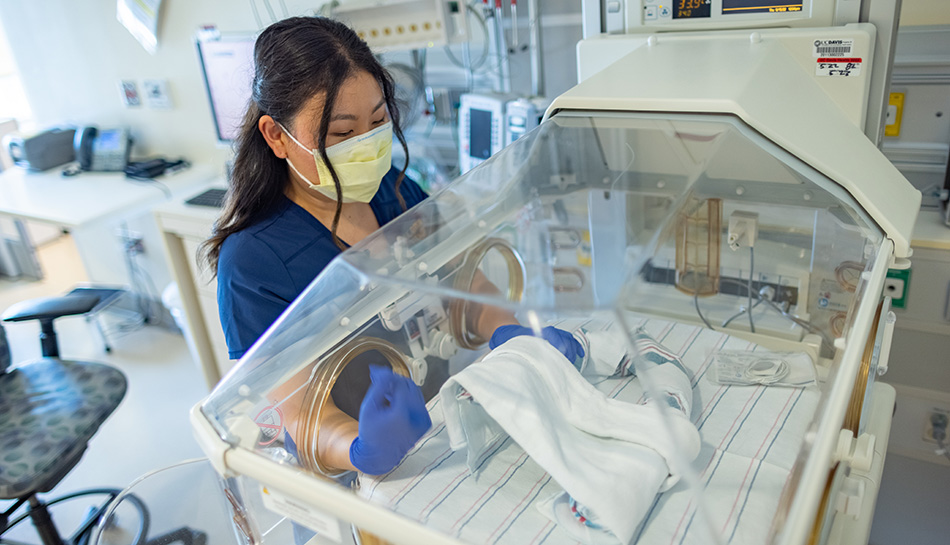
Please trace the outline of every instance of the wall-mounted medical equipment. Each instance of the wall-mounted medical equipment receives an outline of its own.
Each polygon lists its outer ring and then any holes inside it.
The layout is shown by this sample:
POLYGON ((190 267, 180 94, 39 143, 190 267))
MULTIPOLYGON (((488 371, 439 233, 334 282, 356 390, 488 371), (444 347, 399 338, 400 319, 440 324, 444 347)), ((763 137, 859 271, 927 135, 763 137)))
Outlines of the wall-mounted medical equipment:
MULTIPOLYGON (((859 105, 864 109, 862 127, 869 139, 879 145, 884 135, 893 54, 897 38, 897 17, 900 7, 899 0, 676 0, 668 2, 653 0, 620 0, 605 2, 598 0, 583 0, 583 33, 589 46, 607 55, 587 54, 588 63, 578 65, 580 81, 627 53, 636 40, 626 40, 626 45, 598 43, 597 37, 606 34, 639 35, 643 43, 669 33, 775 28, 802 28, 839 27, 854 23, 870 23, 876 27, 868 56, 862 58, 864 70, 870 72, 868 97, 859 105)), ((811 53, 814 58, 849 58, 852 44, 829 37, 814 43, 811 53)), ((687 70, 692 63, 689 56, 675 63, 680 70, 687 70)))
POLYGON ((468 93, 461 95, 458 113, 459 148, 459 173, 465 173, 486 160, 505 146, 505 118, 506 105, 514 98, 510 95, 493 93, 468 93))
POLYGON ((196 43, 201 73, 207 94, 218 142, 227 146, 238 136, 241 124, 251 96, 251 85, 254 74, 254 46, 257 34, 229 34, 221 35, 216 32, 208 33, 200 33, 196 43))
POLYGON ((505 145, 508 145, 539 125, 550 101, 542 98, 526 98, 522 97, 508 102, 505 107, 505 145))
POLYGON ((618 0, 607 2, 599 0, 583 0, 582 7, 584 36, 589 37, 604 33, 647 33, 669 31, 680 31, 713 30, 747 28, 837 26, 858 21, 861 2, 857 0, 652 0, 618 0))
POLYGON ((467 28, 465 22, 466 1, 458 0, 346 0, 333 3, 330 15, 347 23, 375 51, 379 52, 427 48, 465 41, 467 37, 467 28))
MULTIPOLYGON (((341 537, 369 532, 393 543, 670 543, 866 543, 888 440, 895 391, 874 379, 886 365, 891 301, 882 294, 888 269, 909 267, 910 239, 921 197, 861 131, 875 31, 870 24, 825 28, 786 28, 584 41, 578 49, 583 71, 604 59, 588 53, 610 41, 618 52, 610 70, 595 72, 553 101, 542 124, 331 262, 192 415, 196 435, 219 472, 240 478, 244 498, 279 493, 307 511, 275 510, 314 529, 321 524, 341 537), (390 473, 354 475, 318 465, 322 396, 343 360, 352 365, 384 364, 421 382, 433 426, 390 473), (506 312, 534 332, 487 351, 481 317, 506 312), (725 384, 711 376, 716 353, 736 350, 756 355, 741 384, 725 384), (572 333, 590 357, 570 361, 542 338, 547 325, 572 333), (827 39, 851 44, 848 57, 812 56, 827 39), (607 467, 592 456, 607 449, 624 461, 607 467), (279 409, 283 434, 275 439, 273 413, 279 409), (620 424, 633 415, 643 418, 635 425, 620 424)), ((271 528, 274 514, 262 511, 260 528, 271 528)))

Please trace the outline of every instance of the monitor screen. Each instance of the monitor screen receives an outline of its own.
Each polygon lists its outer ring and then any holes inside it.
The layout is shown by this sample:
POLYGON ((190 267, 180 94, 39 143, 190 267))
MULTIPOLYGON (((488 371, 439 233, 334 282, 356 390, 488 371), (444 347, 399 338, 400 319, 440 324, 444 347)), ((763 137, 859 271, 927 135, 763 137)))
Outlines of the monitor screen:
POLYGON ((488 111, 476 109, 471 109, 470 118, 470 131, 469 135, 470 143, 470 157, 484 160, 490 158, 492 151, 491 141, 492 119, 492 113, 488 111))
POLYGON ((246 111, 251 92, 254 69, 253 53, 256 36, 248 35, 237 37, 223 37, 217 40, 198 41, 198 50, 202 73, 209 99, 218 140, 224 143, 229 143, 237 137, 242 119, 246 111))

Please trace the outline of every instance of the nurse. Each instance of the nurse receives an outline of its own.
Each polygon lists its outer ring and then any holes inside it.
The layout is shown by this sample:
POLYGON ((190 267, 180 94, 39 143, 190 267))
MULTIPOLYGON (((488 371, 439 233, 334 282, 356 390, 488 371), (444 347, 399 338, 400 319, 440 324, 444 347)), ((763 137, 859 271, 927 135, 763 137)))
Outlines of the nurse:
MULTIPOLYGON (((209 265, 218 278, 218 301, 220 317, 231 359, 239 359, 335 256, 427 197, 420 187, 405 175, 409 155, 395 102, 393 81, 366 45, 352 30, 339 22, 319 17, 296 17, 277 22, 260 33, 255 46, 255 68, 251 99, 238 137, 227 199, 213 234, 203 247, 209 265), (399 169, 391 165, 391 148, 394 134, 408 159, 399 169)), ((372 367, 336 384, 320 430, 320 458, 331 467, 381 474, 391 470, 430 426, 421 391, 409 379, 393 374, 389 367, 372 367), (336 406, 356 396, 356 409, 341 411, 336 406)), ((531 333, 505 311, 487 307, 481 310, 474 329, 494 346, 515 335, 531 333)), ((572 360, 583 351, 567 332, 546 327, 544 334, 572 360)), ((291 436, 295 435, 294 415, 285 412, 291 436)), ((292 436, 287 445, 293 450, 292 436)))

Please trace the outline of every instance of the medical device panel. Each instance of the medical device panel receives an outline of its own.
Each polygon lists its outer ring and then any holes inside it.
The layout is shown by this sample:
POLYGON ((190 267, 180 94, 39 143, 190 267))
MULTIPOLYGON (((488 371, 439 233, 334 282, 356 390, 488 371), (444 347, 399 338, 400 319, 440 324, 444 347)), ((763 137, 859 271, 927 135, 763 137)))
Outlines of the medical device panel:
POLYGON ((690 30, 713 30, 746 28, 795 27, 822 27, 858 22, 859 18, 860 2, 851 0, 624 0, 605 2, 597 0, 583 0, 584 36, 589 37, 602 33, 645 33, 690 30))
POLYGON ((467 40, 466 15, 467 3, 460 0, 348 0, 329 3, 330 11, 329 15, 345 22, 376 52, 429 48, 467 40))
POLYGON ((467 93, 461 95, 458 116, 459 146, 459 168, 461 173, 465 173, 486 160, 506 145, 505 135, 506 121, 505 111, 506 105, 513 97, 508 95, 492 93, 467 93))
POLYGON ((550 101, 539 97, 531 98, 521 97, 507 102, 505 112, 505 146, 510 144, 531 130, 538 126, 550 101))

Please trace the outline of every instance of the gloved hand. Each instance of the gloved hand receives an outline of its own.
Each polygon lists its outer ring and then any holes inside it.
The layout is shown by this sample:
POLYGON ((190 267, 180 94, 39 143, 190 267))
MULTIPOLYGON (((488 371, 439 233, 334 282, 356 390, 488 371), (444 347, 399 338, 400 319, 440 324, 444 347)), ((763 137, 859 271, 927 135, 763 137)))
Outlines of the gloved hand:
MULTIPOLYGON (((575 367, 579 366, 585 354, 584 350, 579 341, 569 332, 548 325, 541 330, 541 336, 564 355, 575 367)), ((530 328, 521 325, 513 324, 498 327, 493 333, 489 342, 489 348, 493 349, 514 337, 524 335, 534 336, 534 331, 530 328)))
POLYGON ((411 379, 395 374, 390 367, 370 365, 371 384, 360 406, 358 437, 351 443, 349 457, 352 464, 361 472, 373 475, 383 474, 393 469, 431 426, 431 420, 426 408, 421 390, 411 379))

